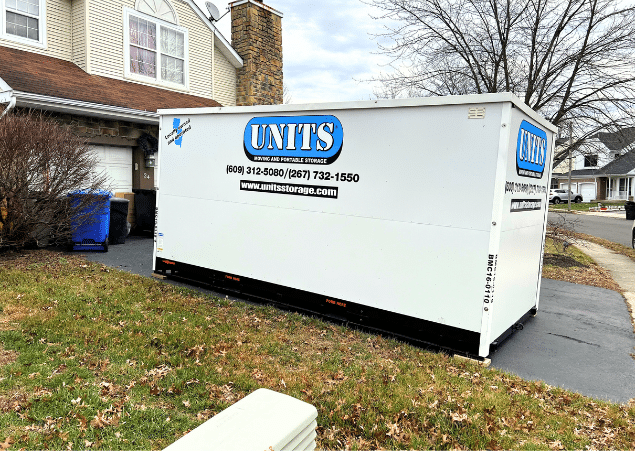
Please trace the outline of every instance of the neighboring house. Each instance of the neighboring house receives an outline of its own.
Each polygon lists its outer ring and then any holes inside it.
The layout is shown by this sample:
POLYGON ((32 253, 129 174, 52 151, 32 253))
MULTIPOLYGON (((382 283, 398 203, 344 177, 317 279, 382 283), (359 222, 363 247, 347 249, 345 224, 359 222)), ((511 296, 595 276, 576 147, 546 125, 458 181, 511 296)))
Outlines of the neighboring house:
POLYGON ((281 14, 257 0, 243 0, 232 3, 232 46, 192 0, 0 0, 0 103, 8 104, 7 108, 30 108, 45 111, 60 122, 70 126, 93 146, 99 157, 99 168, 110 176, 115 191, 128 192, 135 188, 151 188, 155 186, 152 159, 158 136, 158 108, 204 107, 282 103, 282 69, 281 14))
MULTIPOLYGON (((630 151, 631 146, 635 139, 635 128, 626 128, 614 133, 599 133, 582 146, 572 159, 571 184, 571 191, 581 193, 585 202, 596 200, 625 200, 635 195, 635 151, 630 151)), ((568 184, 569 159, 565 160, 553 170, 551 188, 566 188, 568 184)))

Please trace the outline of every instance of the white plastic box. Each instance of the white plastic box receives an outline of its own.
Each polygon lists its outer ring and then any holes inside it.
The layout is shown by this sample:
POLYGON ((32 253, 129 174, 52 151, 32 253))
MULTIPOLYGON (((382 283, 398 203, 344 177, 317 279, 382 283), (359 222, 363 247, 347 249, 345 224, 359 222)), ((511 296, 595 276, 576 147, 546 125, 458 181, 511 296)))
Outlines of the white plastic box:
POLYGON ((486 357, 491 345, 507 335, 519 321, 537 310, 555 127, 510 94, 480 95, 326 104, 160 110, 159 181, 154 258, 154 272, 208 283, 218 288, 255 296, 297 309, 319 314, 468 355, 486 357))
POLYGON ((287 395, 261 388, 216 415, 163 450, 166 451, 190 451, 199 450, 244 451, 254 450, 261 451, 297 451, 314 450, 316 445, 317 409, 312 405, 287 395))

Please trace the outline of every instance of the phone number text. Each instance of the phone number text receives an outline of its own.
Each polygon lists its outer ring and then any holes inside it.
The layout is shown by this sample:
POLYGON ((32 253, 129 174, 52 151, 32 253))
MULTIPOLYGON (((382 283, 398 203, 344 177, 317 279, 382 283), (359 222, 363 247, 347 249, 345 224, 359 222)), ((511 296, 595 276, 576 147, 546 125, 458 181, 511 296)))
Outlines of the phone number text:
POLYGON ((268 168, 234 165, 227 165, 226 170, 226 174, 240 174, 275 177, 292 180, 293 179, 316 180, 326 181, 359 182, 360 178, 359 174, 339 172, 333 173, 326 171, 315 171, 288 168, 284 169, 280 168, 268 168))

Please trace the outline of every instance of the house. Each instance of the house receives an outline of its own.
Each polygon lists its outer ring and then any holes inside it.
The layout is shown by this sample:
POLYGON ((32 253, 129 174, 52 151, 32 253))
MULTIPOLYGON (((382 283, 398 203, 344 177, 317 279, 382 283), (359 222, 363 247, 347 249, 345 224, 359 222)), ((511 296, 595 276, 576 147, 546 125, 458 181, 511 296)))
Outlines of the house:
MULTIPOLYGON (((631 196, 635 196, 635 150, 630 150, 635 140, 635 128, 626 128, 614 133, 599 133, 585 142, 572 158, 571 185, 571 191, 581 193, 585 202, 596 200, 626 200, 631 196)), ((553 170, 551 188, 564 188, 568 187, 569 169, 569 158, 565 160, 553 170)))
POLYGON ((154 159, 159 131, 157 110, 162 108, 205 107, 282 103, 282 68, 281 13, 257 0, 241 0, 231 3, 232 43, 228 41, 192 0, 0 0, 0 103, 6 104, 5 110, 12 108, 30 108, 44 111, 60 122, 69 126, 92 145, 99 158, 99 169, 108 173, 115 192, 129 192, 134 188, 151 188, 155 186, 154 159))

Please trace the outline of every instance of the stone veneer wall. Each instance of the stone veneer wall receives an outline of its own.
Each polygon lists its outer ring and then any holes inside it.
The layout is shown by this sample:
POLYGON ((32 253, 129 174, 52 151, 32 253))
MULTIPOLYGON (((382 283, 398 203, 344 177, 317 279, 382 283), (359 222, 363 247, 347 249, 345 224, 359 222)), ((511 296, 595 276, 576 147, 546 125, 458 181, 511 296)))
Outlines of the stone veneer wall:
POLYGON ((283 71, 281 15, 265 5, 259 0, 249 0, 245 2, 235 2, 231 4, 232 36, 232 46, 244 61, 243 67, 237 70, 236 106, 283 104, 283 71))
POLYGON ((47 113, 53 119, 64 125, 69 126, 74 133, 81 137, 86 138, 89 142, 93 139, 106 139, 111 138, 113 145, 120 145, 137 146, 137 140, 144 132, 156 137, 158 136, 158 125, 144 124, 139 124, 126 121, 105 119, 87 116, 82 116, 67 114, 47 113))

